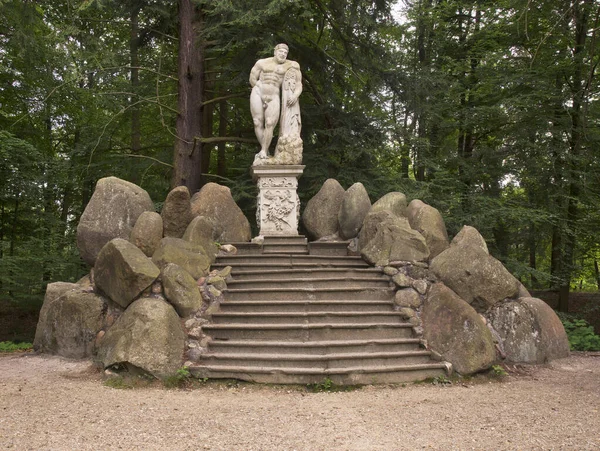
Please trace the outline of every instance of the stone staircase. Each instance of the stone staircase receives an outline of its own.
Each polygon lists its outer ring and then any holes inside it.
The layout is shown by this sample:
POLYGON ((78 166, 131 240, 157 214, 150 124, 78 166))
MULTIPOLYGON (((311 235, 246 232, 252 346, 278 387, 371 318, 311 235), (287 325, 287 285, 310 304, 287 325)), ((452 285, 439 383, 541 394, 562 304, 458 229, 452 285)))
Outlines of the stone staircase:
POLYGON ((413 336, 413 328, 393 309, 394 290, 388 277, 378 269, 370 267, 359 257, 347 255, 346 243, 308 243, 301 237, 266 237, 262 245, 251 243, 233 243, 238 249, 237 255, 218 257, 213 269, 232 266, 232 277, 219 312, 212 315, 212 323, 203 327, 204 332, 211 337, 207 353, 190 370, 196 377, 229 378, 265 383, 292 384, 320 383, 327 379, 337 384, 399 383, 444 375, 450 370, 447 363, 432 360, 431 353, 423 348, 421 340, 413 336))

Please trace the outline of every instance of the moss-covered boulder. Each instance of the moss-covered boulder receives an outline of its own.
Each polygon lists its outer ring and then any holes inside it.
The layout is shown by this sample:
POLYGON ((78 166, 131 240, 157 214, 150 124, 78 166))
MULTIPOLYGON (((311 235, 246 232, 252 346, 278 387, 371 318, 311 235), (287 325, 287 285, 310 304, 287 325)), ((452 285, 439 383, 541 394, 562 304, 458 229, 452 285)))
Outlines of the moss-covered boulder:
POLYGON ((373 213, 381 211, 388 211, 396 216, 401 217, 406 217, 407 200, 405 195, 400 192, 390 192, 383 196, 373 204, 369 212, 369 213, 373 213))
POLYGON ((187 317, 200 309, 202 305, 202 298, 196 281, 191 275, 176 264, 170 263, 165 266, 161 272, 161 277, 165 296, 170 303, 174 306, 180 317, 187 317))
POLYGON ((160 273, 159 269, 142 251, 127 240, 117 238, 112 240, 104 246, 99 255, 94 269, 95 281, 97 287, 99 288, 115 302, 125 308, 138 296, 156 280, 160 273))
POLYGON ((131 365, 159 378, 163 378, 174 374, 182 365, 185 340, 186 336, 177 313, 172 306, 163 300, 156 298, 140 298, 131 304, 106 333, 99 344, 98 359, 105 368, 116 364, 131 365))
POLYGON ((220 234, 216 225, 209 219, 202 216, 196 216, 189 224, 185 231, 182 239, 191 243, 201 246, 204 250, 207 257, 209 257, 212 263, 214 262, 218 253, 218 248, 215 241, 220 234))
POLYGON ((155 212, 146 211, 141 214, 137 220, 133 228, 129 238, 129 241, 141 250, 146 256, 151 257, 158 247, 163 236, 163 221, 161 215, 155 212))
POLYGON ((338 215, 338 226, 339 234, 342 239, 348 239, 355 238, 363 225, 364 218, 371 208, 371 204, 368 193, 362 183, 355 183, 344 194, 338 215))
POLYGON ((449 239, 444 221, 438 210, 431 206, 417 199, 410 202, 406 210, 406 214, 411 227, 423 235, 430 251, 430 258, 433 258, 449 247, 449 239))
POLYGON ((464 375, 474 373, 489 368, 496 359, 495 345, 490 331, 481 317, 473 308, 442 283, 435 283, 423 303, 421 317, 424 336, 430 348, 443 356, 444 360, 451 362, 455 370, 464 375))
POLYGON ((308 236, 311 240, 315 240, 336 234, 338 231, 338 215, 346 192, 336 179, 327 179, 319 191, 307 203, 302 216, 302 222, 308 236))
POLYGON ((161 240, 160 245, 152 257, 152 261, 161 269, 170 263, 174 263, 182 268, 190 274, 193 278, 198 279, 208 274, 212 259, 207 256, 203 247, 185 240, 170 237, 166 237, 161 240))
POLYGON ((163 222, 163 236, 170 237, 181 238, 193 217, 192 215, 190 194, 188 188, 184 186, 178 186, 169 192, 162 208, 161 215, 163 222))

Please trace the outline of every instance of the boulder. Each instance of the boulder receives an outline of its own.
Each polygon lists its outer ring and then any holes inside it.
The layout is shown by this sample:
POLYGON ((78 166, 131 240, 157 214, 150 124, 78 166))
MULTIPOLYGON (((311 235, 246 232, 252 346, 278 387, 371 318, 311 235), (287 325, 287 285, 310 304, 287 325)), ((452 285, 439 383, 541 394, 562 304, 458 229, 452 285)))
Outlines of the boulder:
POLYGON ((410 202, 406 210, 406 214, 408 218, 411 227, 416 230, 424 236, 428 247, 430 251, 430 260, 449 247, 449 241, 445 224, 441 215, 437 209, 428 205, 417 199, 410 202))
POLYGON ((404 308, 416 309, 420 307, 421 303, 421 299, 419 295, 416 291, 411 288, 401 289, 396 292, 394 301, 397 306, 404 308))
POLYGON ((170 263, 175 263, 190 274, 195 280, 206 275, 210 269, 211 260, 206 254, 205 250, 197 244, 182 239, 166 237, 162 239, 159 247, 152 257, 152 261, 161 269, 170 263))
POLYGON ((201 188, 202 189, 191 198, 192 216, 203 216, 222 227, 220 233, 215 240, 221 243, 236 242, 248 242, 251 238, 251 230, 248 220, 232 198, 230 189, 228 187, 219 185, 215 183, 208 183, 201 188))
POLYGON ((394 215, 388 210, 383 210, 379 211, 371 211, 366 215, 360 232, 358 238, 358 247, 359 251, 365 248, 368 243, 375 237, 377 230, 377 226, 385 221, 394 219, 394 215))
POLYGON ((202 304, 202 298, 195 279, 191 275, 176 264, 170 263, 165 266, 161 272, 161 277, 165 296, 170 303, 174 306, 179 316, 186 318, 201 308, 202 304))
POLYGON ((57 354, 69 358, 84 358, 89 357, 93 354, 95 337, 103 326, 107 301, 99 295, 83 290, 75 284, 57 283, 49 284, 40 313, 33 344, 36 351, 52 354, 57 354))
POLYGON ((463 375, 470 374, 489 368, 497 358, 492 334, 479 314, 468 304, 442 283, 436 283, 432 287, 422 306, 421 316, 424 332, 424 338, 432 350, 442 355, 444 360, 451 362, 455 370, 463 375))
POLYGON ((197 216, 190 222, 183 235, 183 240, 200 246, 204 249, 206 254, 210 259, 212 264, 214 262, 219 250, 215 242, 215 240, 220 233, 214 223, 209 219, 202 216, 197 216))
POLYGON ((498 260, 489 255, 479 245, 469 245, 465 242, 460 244, 451 246, 432 260, 430 268, 440 280, 479 312, 484 312, 496 303, 505 299, 516 297, 519 290, 519 283, 498 260))
POLYGON ((163 235, 163 221, 161 215, 155 212, 147 211, 141 214, 135 224, 129 237, 129 241, 140 249, 146 256, 151 257, 158 247, 163 235))
POLYGON ((140 298, 131 304, 106 333, 100 342, 98 352, 98 359, 106 368, 116 364, 127 364, 143 370, 159 378, 163 378, 175 374, 182 364, 185 341, 185 334, 179 318, 173 307, 163 300, 155 298, 140 298))
POLYGON ((89 265, 93 266, 100 251, 106 243, 115 238, 129 239, 132 230, 139 216, 145 211, 154 211, 154 206, 147 192, 135 184, 113 177, 101 178, 97 183, 95 190, 81 217, 77 230, 77 245, 82 259, 89 265))
POLYGON ((115 302, 123 307, 127 307, 144 290, 149 287, 160 274, 159 268, 139 249, 130 242, 116 237, 104 246, 99 255, 94 270, 95 284, 99 288, 115 302))
POLYGON ((469 245, 478 246, 482 248, 485 252, 489 254, 488 248, 484 238, 481 235, 476 228, 469 226, 465 225, 453 239, 451 244, 456 245, 469 245))
POLYGON ((354 183, 345 193, 338 214, 338 228, 340 237, 345 240, 356 237, 361 228, 366 215, 369 211, 371 207, 371 203, 367 192, 362 183, 354 183))
POLYGON ((386 194, 373 204, 369 212, 389 211, 396 216, 401 217, 406 217, 407 200, 405 195, 400 192, 391 192, 386 194))
POLYGON ((163 236, 170 237, 181 238, 193 217, 192 215, 190 194, 187 186, 178 186, 169 192, 163 205, 161 215, 163 222, 163 236))
POLYGON ((376 234, 361 251, 361 256, 369 263, 376 266, 387 266, 392 261, 426 261, 430 255, 424 237, 416 231, 412 229, 406 219, 396 217, 391 220, 387 220, 379 224, 376 228, 376 234))
POLYGON ((306 230, 307 234, 312 241, 338 233, 338 215, 346 192, 336 179, 327 179, 317 194, 308 201, 302 215, 302 221, 306 230))
POLYGON ((529 363, 534 364, 547 362, 554 359, 567 357, 569 353, 569 344, 567 336, 561 321, 551 307, 541 300, 533 297, 527 297, 512 301, 496 304, 486 315, 490 327, 495 331, 507 360, 516 363, 529 363))

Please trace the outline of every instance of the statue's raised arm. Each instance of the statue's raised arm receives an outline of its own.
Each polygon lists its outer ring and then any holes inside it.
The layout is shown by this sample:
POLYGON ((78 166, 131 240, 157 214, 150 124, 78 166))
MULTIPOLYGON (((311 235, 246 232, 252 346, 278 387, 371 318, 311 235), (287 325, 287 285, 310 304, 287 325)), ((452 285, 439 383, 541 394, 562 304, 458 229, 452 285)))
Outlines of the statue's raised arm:
POLYGON ((261 147, 255 158, 254 165, 271 164, 300 164, 302 156, 302 142, 300 138, 300 130, 301 122, 298 98, 302 91, 302 78, 299 63, 287 60, 288 48, 287 44, 280 44, 275 47, 274 57, 258 60, 250 72, 249 82, 252 89, 250 97, 250 106, 256 135, 261 147), (269 157, 269 148, 273 138, 274 130, 279 121, 280 127, 279 139, 276 148, 274 157, 269 157), (295 155, 285 155, 291 150, 295 155), (290 147, 292 140, 295 144, 290 147))

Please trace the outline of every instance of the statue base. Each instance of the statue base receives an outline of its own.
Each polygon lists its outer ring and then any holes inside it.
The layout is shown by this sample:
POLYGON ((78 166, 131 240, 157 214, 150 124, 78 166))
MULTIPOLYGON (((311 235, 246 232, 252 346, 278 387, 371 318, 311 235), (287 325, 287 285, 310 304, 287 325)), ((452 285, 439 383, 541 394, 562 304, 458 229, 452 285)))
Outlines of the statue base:
POLYGON ((298 178, 303 174, 304 165, 257 165, 251 167, 251 173, 259 188, 256 217, 260 236, 289 236, 298 235, 298 227, 300 212, 300 203, 297 193, 298 178))

